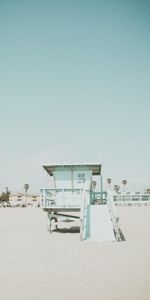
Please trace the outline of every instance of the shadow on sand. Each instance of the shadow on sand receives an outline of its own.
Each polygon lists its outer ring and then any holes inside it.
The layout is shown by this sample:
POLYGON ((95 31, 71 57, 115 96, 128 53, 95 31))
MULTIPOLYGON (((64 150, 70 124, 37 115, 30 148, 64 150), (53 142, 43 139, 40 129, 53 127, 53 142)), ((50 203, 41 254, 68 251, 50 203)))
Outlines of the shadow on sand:
POLYGON ((70 233, 80 233, 80 226, 73 226, 69 228, 58 228, 55 230, 54 231, 54 232, 63 233, 61 234, 70 233))
POLYGON ((120 241, 126 241, 125 237, 124 236, 121 229, 119 228, 120 241))
MULTIPOLYGON (((61 234, 70 233, 80 233, 80 226, 73 226, 69 228, 58 228, 52 231, 54 232, 63 233, 61 234)), ((120 241, 126 241, 126 240, 120 228, 119 229, 120 241)))

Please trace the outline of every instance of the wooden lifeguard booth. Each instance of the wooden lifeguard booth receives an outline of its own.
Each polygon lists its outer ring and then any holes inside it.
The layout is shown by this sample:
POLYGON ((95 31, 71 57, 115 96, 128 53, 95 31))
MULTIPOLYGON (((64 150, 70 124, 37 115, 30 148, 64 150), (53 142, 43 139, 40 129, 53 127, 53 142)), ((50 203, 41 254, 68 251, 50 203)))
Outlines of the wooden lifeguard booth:
POLYGON ((101 164, 73 164, 69 165, 44 165, 43 167, 47 173, 52 177, 52 186, 48 189, 41 189, 41 205, 43 210, 47 212, 49 223, 49 228, 50 232, 59 227, 59 220, 67 216, 67 218, 80 218, 80 232, 81 240, 108 240, 113 241, 119 239, 118 222, 118 217, 113 202, 113 198, 107 193, 103 191, 101 169, 101 164), (78 216, 75 212, 79 212, 78 216))

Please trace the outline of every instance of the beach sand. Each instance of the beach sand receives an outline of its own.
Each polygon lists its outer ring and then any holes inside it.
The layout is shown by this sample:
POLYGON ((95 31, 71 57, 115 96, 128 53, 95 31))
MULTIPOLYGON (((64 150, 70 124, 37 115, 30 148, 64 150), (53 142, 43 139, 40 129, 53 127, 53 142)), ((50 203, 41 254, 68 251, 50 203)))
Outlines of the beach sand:
MULTIPOLYGON (((39 208, 0 208, 0 300, 7 300, 88 300, 134 300, 150 300, 150 207, 117 207, 120 218, 120 226, 126 240, 122 242, 80 242, 80 233, 70 233, 54 232, 51 236, 47 229, 47 215, 39 208)), ((70 222, 69 226, 74 225, 70 222)))

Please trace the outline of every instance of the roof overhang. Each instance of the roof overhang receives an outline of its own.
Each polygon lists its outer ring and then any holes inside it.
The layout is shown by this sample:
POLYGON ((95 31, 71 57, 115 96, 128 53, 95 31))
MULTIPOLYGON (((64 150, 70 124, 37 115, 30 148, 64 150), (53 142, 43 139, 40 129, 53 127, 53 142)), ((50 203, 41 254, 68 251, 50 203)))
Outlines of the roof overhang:
POLYGON ((100 175, 101 173, 101 164, 74 164, 68 165, 69 164, 65 165, 43 165, 43 167, 50 176, 53 176, 53 172, 56 171, 71 171, 75 170, 78 171, 83 170, 81 171, 86 170, 92 170, 92 175, 100 175))

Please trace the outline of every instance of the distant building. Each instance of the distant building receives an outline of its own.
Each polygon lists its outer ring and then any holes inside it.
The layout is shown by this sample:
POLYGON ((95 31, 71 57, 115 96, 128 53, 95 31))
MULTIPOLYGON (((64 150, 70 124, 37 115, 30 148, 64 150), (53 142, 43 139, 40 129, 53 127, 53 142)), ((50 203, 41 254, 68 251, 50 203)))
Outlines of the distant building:
POLYGON ((36 194, 27 194, 27 195, 24 193, 11 193, 9 196, 9 200, 12 204, 15 203, 15 204, 17 203, 29 205, 32 204, 30 205, 34 204, 36 205, 40 204, 40 195, 36 194))

